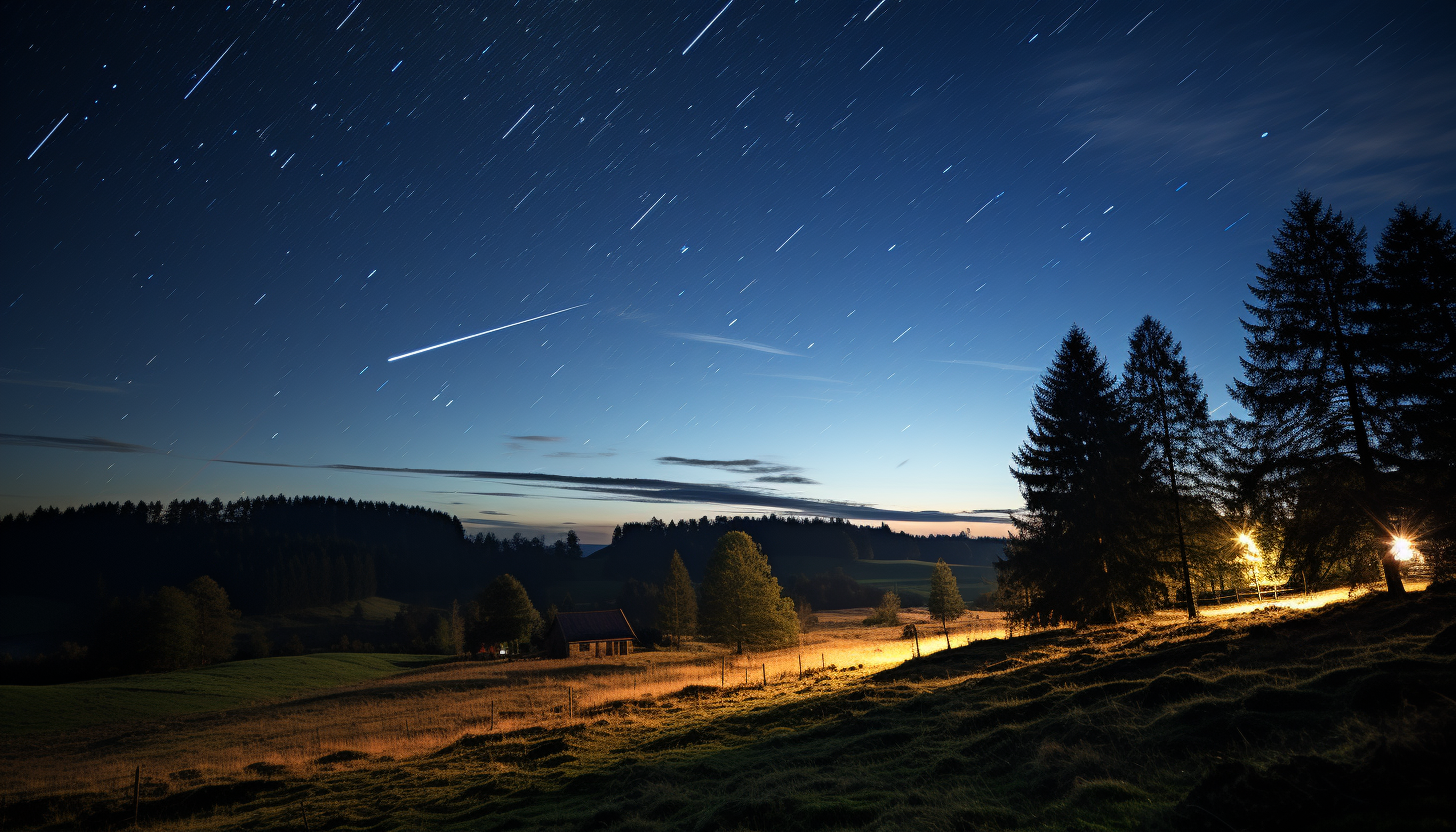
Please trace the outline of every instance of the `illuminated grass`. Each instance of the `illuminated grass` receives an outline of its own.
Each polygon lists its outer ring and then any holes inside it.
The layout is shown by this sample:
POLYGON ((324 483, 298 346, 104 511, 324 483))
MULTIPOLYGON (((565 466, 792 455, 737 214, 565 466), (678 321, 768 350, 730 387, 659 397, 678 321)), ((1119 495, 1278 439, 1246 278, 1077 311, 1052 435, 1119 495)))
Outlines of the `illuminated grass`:
MULTIPOLYGON (((358 829, 1043 829, 1450 828, 1448 786, 1456 767, 1448 753, 1456 738, 1456 593, 1425 592, 1400 601, 1374 595, 1313 612, 1277 610, 1190 624, 1139 623, 1079 632, 1051 631, 1013 639, 983 639, 903 664, 905 641, 873 640, 890 629, 846 628, 821 637, 829 668, 776 675, 770 666, 769 683, 718 690, 717 679, 681 687, 682 671, 718 661, 713 654, 678 656, 701 664, 659 668, 635 690, 591 681, 609 665, 524 663, 499 679, 478 668, 430 668, 354 688, 348 697, 271 709, 269 719, 315 721, 329 731, 330 706, 355 723, 370 708, 408 701, 418 720, 437 720, 441 732, 419 742, 369 745, 372 726, 360 725, 351 748, 330 744, 262 766, 209 773, 147 768, 142 819, 160 829, 301 828, 358 829), (543 695, 549 678, 595 690, 574 719, 543 706, 527 720, 445 736, 442 728, 471 704, 507 695, 501 684, 543 695), (832 659, 855 651, 883 663, 848 670, 832 659)), ((11 824, 105 827, 129 820, 129 795, 120 781, 109 787, 59 794, 18 793, 10 800, 11 824)), ((246 746, 241 715, 225 723, 180 725, 189 746, 225 740, 246 746)), ((639 654, 620 667, 660 657, 639 654)))

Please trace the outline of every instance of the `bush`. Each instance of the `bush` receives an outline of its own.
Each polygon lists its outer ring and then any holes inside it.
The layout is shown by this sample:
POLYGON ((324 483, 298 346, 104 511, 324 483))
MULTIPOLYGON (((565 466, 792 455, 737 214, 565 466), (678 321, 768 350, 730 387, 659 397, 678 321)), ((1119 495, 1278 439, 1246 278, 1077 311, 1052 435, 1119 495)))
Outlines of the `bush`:
POLYGON ((898 615, 901 608, 901 597, 893 591, 888 591, 883 594, 879 605, 871 616, 865 619, 864 624, 872 626, 887 626, 899 624, 899 619, 898 615))

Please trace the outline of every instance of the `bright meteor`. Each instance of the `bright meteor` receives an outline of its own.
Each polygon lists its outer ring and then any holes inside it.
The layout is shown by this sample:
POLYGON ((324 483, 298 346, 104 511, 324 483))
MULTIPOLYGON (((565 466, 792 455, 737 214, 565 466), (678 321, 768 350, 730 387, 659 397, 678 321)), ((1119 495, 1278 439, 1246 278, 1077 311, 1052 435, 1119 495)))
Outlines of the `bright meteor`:
POLYGON ((588 304, 581 304, 575 306, 505 325, 413 351, 391 357, 387 361, 392 362, 402 359, 447 346, 512 327, 576 309, 588 304))

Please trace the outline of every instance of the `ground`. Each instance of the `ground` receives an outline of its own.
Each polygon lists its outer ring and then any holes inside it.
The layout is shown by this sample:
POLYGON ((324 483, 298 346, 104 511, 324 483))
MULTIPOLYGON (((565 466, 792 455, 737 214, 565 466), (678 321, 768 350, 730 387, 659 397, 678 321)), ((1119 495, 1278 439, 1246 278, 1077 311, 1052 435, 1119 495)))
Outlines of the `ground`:
POLYGON ((60 733, 10 735, 0 756, 7 827, 116 827, 131 821, 131 775, 143 765, 140 817, 143 828, 778 829, 1448 829, 1456 825, 1449 796, 1456 736, 1456 593, 1437 588, 1398 599, 1375 593, 1312 610, 1274 608, 1189 622, 1159 618, 1085 631, 1053 630, 1006 639, 1000 620, 962 621, 948 650, 921 625, 921 659, 898 629, 854 626, 865 610, 833 615, 802 649, 738 657, 711 651, 639 654, 616 660, 436 665, 278 702, 60 733))

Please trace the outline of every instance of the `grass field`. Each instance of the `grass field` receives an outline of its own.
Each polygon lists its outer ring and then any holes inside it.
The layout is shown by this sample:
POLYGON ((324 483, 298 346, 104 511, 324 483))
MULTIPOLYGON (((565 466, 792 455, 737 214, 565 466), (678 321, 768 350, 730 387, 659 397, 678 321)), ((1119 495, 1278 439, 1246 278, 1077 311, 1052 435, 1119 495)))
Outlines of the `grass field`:
POLYGON ((1378 592, 1313 610, 1279 608, 1182 622, 1153 619, 1110 627, 993 639, 999 620, 957 631, 950 651, 923 634, 924 658, 906 662, 912 648, 894 629, 851 626, 864 610, 825 615, 832 622, 802 650, 733 659, 713 653, 642 654, 601 662, 470 663, 428 667, 277 705, 171 718, 147 729, 9 738, 0 759, 8 828, 120 827, 130 821, 129 765, 143 765, 141 826, 153 829, 778 829, 1451 829, 1450 788, 1456 765, 1456 592, 1429 590, 1396 600, 1378 592), (63 771, 47 783, 35 768, 63 771))
POLYGON ((121 677, 51 686, 0 686, 0 735, 69 731, 109 723, 151 721, 184 714, 222 710, 316 692, 386 676, 440 661, 441 657, 386 654, 319 654, 315 655, 238 661, 171 673, 121 677))

